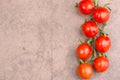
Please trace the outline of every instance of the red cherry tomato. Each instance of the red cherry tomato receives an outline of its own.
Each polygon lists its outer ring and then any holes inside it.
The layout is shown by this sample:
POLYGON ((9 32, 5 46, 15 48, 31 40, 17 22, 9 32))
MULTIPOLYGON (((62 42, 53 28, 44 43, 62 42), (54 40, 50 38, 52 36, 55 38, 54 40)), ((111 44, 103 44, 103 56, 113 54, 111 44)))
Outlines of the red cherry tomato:
POLYGON ((94 9, 94 3, 90 0, 83 0, 78 4, 78 8, 81 13, 86 14, 86 15, 91 13, 94 9))
POLYGON ((77 72, 79 76, 80 77, 84 79, 88 79, 91 78, 91 77, 93 73, 93 69, 91 65, 92 64, 84 63, 82 65, 81 63, 78 67, 77 72))
POLYGON ((96 9, 95 10, 93 14, 93 17, 96 21, 100 23, 104 23, 108 21, 110 17, 110 12, 108 11, 109 10, 103 7, 99 7, 96 9))
POLYGON ((80 44, 77 49, 77 53, 78 57, 82 59, 83 60, 85 60, 89 58, 92 54, 92 49, 90 45, 85 43, 84 44, 80 44))
POLYGON ((82 25, 82 31, 85 35, 86 36, 90 38, 94 37, 94 35, 95 37, 98 32, 98 27, 96 23, 91 21, 88 21, 86 22, 82 25))
POLYGON ((97 58, 94 60, 94 66, 95 70, 99 72, 103 72, 107 70, 109 66, 109 60, 106 58, 102 56, 97 58))
POLYGON ((96 39, 95 43, 95 47, 97 50, 98 51, 104 53, 108 51, 111 45, 111 41, 109 37, 105 36, 100 36, 96 39))

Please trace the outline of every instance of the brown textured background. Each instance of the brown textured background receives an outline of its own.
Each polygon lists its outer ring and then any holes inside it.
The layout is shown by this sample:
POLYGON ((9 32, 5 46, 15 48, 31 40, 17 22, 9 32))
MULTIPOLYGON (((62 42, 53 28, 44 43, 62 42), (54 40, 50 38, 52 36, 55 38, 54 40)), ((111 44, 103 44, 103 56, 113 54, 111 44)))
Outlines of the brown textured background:
MULTIPOLYGON (((79 1, 80 0, 0 0, 0 80, 80 80, 78 76, 76 74, 76 69, 78 65, 78 63, 75 56, 75 49, 79 43, 79 38, 80 38, 84 39, 85 37, 81 34, 80 33, 79 28, 80 30, 80 26, 84 21, 85 17, 88 17, 79 13, 75 7, 75 3, 79 1)), ((106 72, 101 74, 99 73, 94 73, 93 77, 89 80, 119 80, 120 78, 120 61, 119 63, 120 57, 120 23, 120 0, 99 0, 101 4, 109 2, 113 4, 110 5, 112 12, 111 19, 109 20, 107 28, 105 30, 109 33, 112 40, 112 45, 111 50, 107 53, 109 60, 110 58, 111 64, 109 70, 106 72)))

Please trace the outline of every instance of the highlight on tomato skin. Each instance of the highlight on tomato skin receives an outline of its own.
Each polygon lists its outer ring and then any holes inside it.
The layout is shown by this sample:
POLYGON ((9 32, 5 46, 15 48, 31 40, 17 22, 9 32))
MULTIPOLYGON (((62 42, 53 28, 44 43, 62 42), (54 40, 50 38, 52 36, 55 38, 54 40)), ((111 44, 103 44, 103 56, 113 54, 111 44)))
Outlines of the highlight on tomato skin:
POLYGON ((96 39, 95 44, 95 46, 96 50, 102 53, 108 52, 107 51, 110 49, 111 45, 111 41, 109 37, 107 36, 100 36, 96 39))
POLYGON ((96 9, 95 10, 93 13, 93 16, 94 20, 95 20, 100 23, 105 23, 109 20, 110 16, 110 13, 108 9, 104 7, 99 7, 96 9))
POLYGON ((106 58, 102 56, 98 57, 94 60, 94 67, 97 72, 105 72, 108 68, 110 64, 108 58, 106 58))
POLYGON ((78 7, 79 11, 83 14, 87 15, 91 13, 94 9, 94 3, 90 0, 83 0, 79 2, 78 7))
POLYGON ((99 29, 98 30, 98 26, 95 22, 91 21, 86 21, 82 26, 82 31, 86 37, 91 38, 95 37, 98 33, 99 29))
POLYGON ((80 44, 77 48, 77 52, 76 50, 78 58, 83 59, 81 60, 85 60, 89 58, 92 54, 92 49, 90 45, 86 43, 82 43, 84 44, 80 44))
POLYGON ((92 77, 93 73, 93 69, 91 64, 87 63, 82 63, 84 64, 80 64, 77 69, 77 73, 80 78, 84 79, 88 79, 92 77))

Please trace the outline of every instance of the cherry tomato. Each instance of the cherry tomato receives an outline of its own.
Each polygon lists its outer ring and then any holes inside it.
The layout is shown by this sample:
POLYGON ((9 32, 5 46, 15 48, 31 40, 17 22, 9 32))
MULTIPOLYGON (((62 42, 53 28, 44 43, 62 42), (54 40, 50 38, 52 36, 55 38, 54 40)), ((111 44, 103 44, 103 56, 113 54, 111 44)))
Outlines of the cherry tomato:
POLYGON ((91 78, 92 74, 93 74, 93 70, 92 65, 87 63, 82 63, 84 64, 80 64, 77 69, 77 72, 79 76, 80 77, 84 79, 88 79, 91 78))
POLYGON ((78 4, 78 8, 81 13, 86 14, 86 15, 91 13, 94 9, 94 3, 90 0, 83 0, 78 4))
POLYGON ((89 58, 92 54, 92 49, 90 45, 86 43, 82 44, 80 44, 77 49, 77 53, 78 57, 82 59, 83 60, 85 60, 89 58))
POLYGON ((98 32, 98 26, 95 22, 89 21, 88 21, 86 22, 82 25, 82 31, 85 35, 86 36, 90 38, 94 37, 94 35, 95 37, 98 32))
POLYGON ((111 41, 109 37, 105 36, 100 36, 96 39, 95 43, 95 47, 97 50, 98 51, 104 53, 108 51, 111 45, 111 41))
POLYGON ((94 60, 94 66, 95 70, 99 72, 103 72, 107 70, 109 66, 109 60, 106 58, 102 56, 99 57, 94 60))
POLYGON ((96 21, 100 23, 104 23, 108 21, 110 17, 110 12, 108 11, 109 10, 103 7, 99 7, 96 9, 95 10, 93 14, 93 17, 96 21))

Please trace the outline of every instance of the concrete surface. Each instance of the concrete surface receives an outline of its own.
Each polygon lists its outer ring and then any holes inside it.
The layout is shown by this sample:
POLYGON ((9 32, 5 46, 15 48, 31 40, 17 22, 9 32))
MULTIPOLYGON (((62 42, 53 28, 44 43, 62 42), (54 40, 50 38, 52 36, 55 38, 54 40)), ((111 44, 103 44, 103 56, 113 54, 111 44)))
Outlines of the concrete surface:
MULTIPOLYGON (((78 65, 78 63, 75 56, 75 50, 76 48, 79 43, 79 38, 80 38, 84 39, 85 37, 80 33, 79 28, 80 30, 80 25, 84 22, 85 16, 79 13, 75 7, 75 3, 79 1, 80 0, 0 0, 0 54, 0 80, 82 80, 77 76, 76 71, 76 69, 78 65)), ((101 74, 99 73, 94 73, 93 77, 89 80, 119 80, 120 78, 120 61, 119 63, 120 57, 120 25, 119 27, 120 19, 120 11, 119 7, 120 3, 120 0, 100 0, 100 4, 104 4, 108 2, 113 4, 110 5, 112 12, 111 18, 108 23, 106 30, 109 34, 112 40, 112 45, 111 50, 107 53, 108 57, 110 60, 111 64, 109 70, 106 72, 101 74)))

